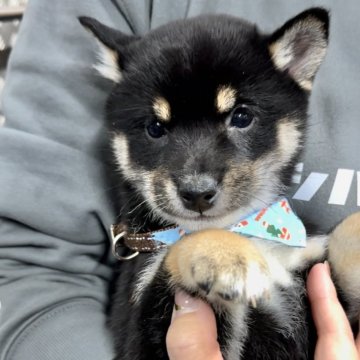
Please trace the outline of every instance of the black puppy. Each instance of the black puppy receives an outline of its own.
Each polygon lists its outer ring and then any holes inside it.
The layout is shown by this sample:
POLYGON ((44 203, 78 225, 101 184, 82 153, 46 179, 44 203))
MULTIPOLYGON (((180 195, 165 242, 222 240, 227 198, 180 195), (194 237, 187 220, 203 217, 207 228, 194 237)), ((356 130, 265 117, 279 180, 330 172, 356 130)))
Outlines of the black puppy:
MULTIPOLYGON (((126 35, 103 25, 94 19, 83 17, 79 21, 98 38, 101 50, 101 63, 96 66, 100 73, 116 83, 105 108, 112 133, 112 144, 118 168, 123 197, 122 226, 115 228, 115 240, 141 254, 130 261, 122 263, 110 320, 114 336, 117 359, 167 359, 165 339, 172 311, 174 289, 180 288, 209 302, 216 312, 220 344, 225 359, 307 359, 313 357, 315 338, 304 286, 307 269, 314 263, 329 258, 334 274, 349 306, 349 316, 355 319, 360 289, 359 270, 351 266, 354 262, 351 257, 360 240, 360 215, 356 214, 343 222, 330 236, 308 237, 306 248, 292 247, 253 236, 247 237, 226 230, 253 212, 273 204, 285 193, 304 143, 309 97, 315 75, 325 55, 328 43, 328 12, 319 8, 314 8, 300 14, 270 35, 260 33, 254 25, 231 16, 204 16, 175 22, 159 28, 142 37, 126 35), (172 246, 167 247, 151 233, 175 223, 188 233, 172 246), (350 282, 357 270, 357 280, 350 282)), ((269 227, 263 220, 268 232, 286 240, 286 232, 269 227)))

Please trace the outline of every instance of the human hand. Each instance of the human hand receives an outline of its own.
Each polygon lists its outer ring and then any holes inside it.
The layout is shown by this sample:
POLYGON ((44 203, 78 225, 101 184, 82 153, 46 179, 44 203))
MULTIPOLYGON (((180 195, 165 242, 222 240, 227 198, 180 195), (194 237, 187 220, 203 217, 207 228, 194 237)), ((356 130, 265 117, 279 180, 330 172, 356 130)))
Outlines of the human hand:
POLYGON ((310 271, 307 282, 307 290, 312 309, 313 318, 316 326, 318 337, 315 353, 315 360, 356 360, 360 359, 360 336, 358 335, 355 341, 345 313, 337 298, 336 290, 330 276, 329 264, 317 264, 310 271))
MULTIPOLYGON (((310 271, 307 282, 307 288, 318 336, 318 340, 315 355, 315 360, 360 360, 360 335, 355 341, 345 313, 338 300, 335 288, 331 280, 328 265, 324 264, 317 264, 310 271)), ((192 298, 181 292, 176 294, 175 301, 180 309, 174 310, 171 324, 167 336, 167 349, 171 360, 204 359, 223 360, 217 340, 217 334, 215 318, 210 306, 200 300, 192 298)))
POLYGON ((217 340, 217 333, 215 317, 213 312, 210 306, 199 299, 195 299, 180 291, 175 294, 175 304, 171 324, 168 331, 166 340, 168 353, 170 360, 223 360, 217 340))

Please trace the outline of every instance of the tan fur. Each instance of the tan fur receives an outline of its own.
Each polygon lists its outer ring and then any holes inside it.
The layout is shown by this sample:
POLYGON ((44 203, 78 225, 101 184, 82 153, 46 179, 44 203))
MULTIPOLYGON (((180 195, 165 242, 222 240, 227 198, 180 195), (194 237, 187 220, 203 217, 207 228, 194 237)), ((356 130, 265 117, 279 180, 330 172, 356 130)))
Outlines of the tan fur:
MULTIPOLYGON (((121 133, 116 133, 113 137, 112 146, 115 157, 117 164, 123 175, 127 180, 132 181, 136 180, 135 185, 136 183, 138 187, 138 191, 142 192, 144 196, 153 209, 157 209, 157 204, 155 200, 154 187, 154 182, 157 177, 162 177, 163 173, 161 168, 156 171, 148 171, 136 166, 133 162, 131 162, 129 151, 129 146, 128 141, 125 135, 121 133)), ((132 211, 137 208, 130 210, 132 211)))
POLYGON ((325 55, 327 46, 327 42, 323 35, 323 23, 314 17, 308 17, 285 32, 285 34, 277 41, 269 45, 269 51, 275 66, 281 71, 290 68, 290 74, 297 83, 306 91, 312 91, 312 86, 313 78, 325 55), (312 31, 312 36, 315 39, 308 49, 302 54, 295 59, 294 43, 296 44, 295 40, 298 35, 305 32, 303 31, 312 31), (301 56, 306 56, 306 60, 302 60, 301 56))
POLYGON ((169 102, 163 97, 160 96, 155 98, 153 105, 153 109, 155 114, 161 121, 165 122, 169 122, 171 118, 171 110, 169 102))
POLYGON ((220 86, 218 89, 215 102, 216 108, 219 113, 223 113, 228 111, 232 109, 232 108, 235 104, 236 100, 236 90, 227 84, 226 86, 220 86))
POLYGON ((299 131, 297 127, 296 120, 292 120, 287 118, 283 118, 277 126, 277 131, 278 149, 280 157, 280 162, 286 163, 291 160, 291 159, 298 150, 301 145, 302 147, 301 140, 301 131, 299 131))
POLYGON ((348 217, 336 227, 334 231, 330 234, 328 247, 329 253, 329 261, 336 280, 347 300, 351 302, 354 308, 350 310, 350 317, 357 317, 360 309, 360 211, 348 217))
POLYGON ((257 163, 249 160, 250 161, 244 161, 240 164, 233 162, 229 163, 228 171, 226 173, 223 180, 223 191, 228 197, 227 201, 229 204, 241 202, 246 205, 247 193, 256 193, 257 187, 257 179, 255 178, 257 163), (241 201, 236 201, 238 199, 241 201))
POLYGON ((121 80, 122 76, 118 63, 119 60, 117 52, 107 47, 101 42, 97 40, 99 47, 99 53, 98 55, 100 63, 94 65, 94 67, 102 76, 111 80, 116 83, 121 80))
POLYGON ((204 293, 202 285, 208 286, 207 298, 219 300, 225 296, 238 301, 245 299, 253 304, 269 290, 269 271, 267 262, 250 240, 243 236, 220 229, 211 229, 197 232, 186 236, 171 247, 165 261, 165 267, 170 274, 173 286, 179 284, 190 291, 199 291, 204 293))

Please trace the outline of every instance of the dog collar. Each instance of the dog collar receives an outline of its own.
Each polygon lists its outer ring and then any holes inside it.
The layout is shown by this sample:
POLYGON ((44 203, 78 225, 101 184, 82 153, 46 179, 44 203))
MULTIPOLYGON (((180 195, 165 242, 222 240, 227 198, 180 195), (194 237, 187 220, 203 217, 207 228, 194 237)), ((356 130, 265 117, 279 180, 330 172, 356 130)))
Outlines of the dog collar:
MULTIPOLYGON (((225 229, 249 237, 255 237, 284 244, 293 247, 306 247, 306 231, 304 225, 291 208, 287 199, 283 198, 269 206, 244 217, 234 224, 225 229)), ((128 260, 136 256, 141 252, 150 252, 157 251, 173 244, 186 234, 191 232, 178 226, 170 226, 156 231, 144 233, 128 233, 126 225, 122 224, 111 225, 112 251, 115 257, 121 260, 128 260), (119 254, 122 247, 126 247, 134 252, 128 256, 124 257, 119 254)))

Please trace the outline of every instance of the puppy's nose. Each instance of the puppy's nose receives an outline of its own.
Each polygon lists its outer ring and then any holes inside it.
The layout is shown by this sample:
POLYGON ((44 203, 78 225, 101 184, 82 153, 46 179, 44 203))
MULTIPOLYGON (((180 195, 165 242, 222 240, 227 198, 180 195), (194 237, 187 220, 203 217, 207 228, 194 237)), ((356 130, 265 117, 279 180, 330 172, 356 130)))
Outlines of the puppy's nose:
POLYGON ((217 192, 216 190, 210 190, 202 192, 179 190, 180 197, 184 205, 187 209, 202 213, 203 212, 211 208, 213 205, 217 192))

